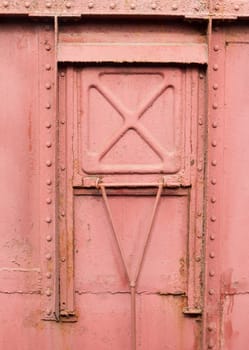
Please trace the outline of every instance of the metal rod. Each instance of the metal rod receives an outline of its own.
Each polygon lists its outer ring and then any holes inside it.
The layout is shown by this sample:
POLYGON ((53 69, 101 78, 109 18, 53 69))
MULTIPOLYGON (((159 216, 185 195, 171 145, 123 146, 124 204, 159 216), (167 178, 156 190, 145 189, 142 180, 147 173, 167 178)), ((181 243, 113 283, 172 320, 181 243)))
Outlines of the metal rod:
POLYGON ((106 194, 105 185, 101 184, 100 183, 100 187, 102 194, 102 195, 105 205, 109 218, 114 236, 119 252, 121 258, 125 271, 127 278, 130 284, 130 278, 124 255, 119 237, 114 225, 114 223, 110 207, 108 201, 107 195, 106 194))
MULTIPOLYGON (((162 192, 164 184, 163 182, 154 184, 158 189, 155 201, 152 212, 148 230, 145 236, 145 240, 143 246, 142 252, 135 270, 134 278, 132 280, 129 273, 124 254, 119 237, 118 233, 115 228, 113 219, 107 196, 106 191, 107 184, 99 183, 98 182, 98 186, 101 190, 102 195, 109 218, 114 236, 125 271, 130 287, 131 311, 131 349, 136 350, 136 286, 147 249, 151 234, 154 222, 156 212, 158 207, 162 192)), ((121 187, 123 183, 115 184, 120 186, 121 187)), ((152 186, 151 182, 148 186, 152 186)), ((136 187, 136 184, 131 184, 136 187)))

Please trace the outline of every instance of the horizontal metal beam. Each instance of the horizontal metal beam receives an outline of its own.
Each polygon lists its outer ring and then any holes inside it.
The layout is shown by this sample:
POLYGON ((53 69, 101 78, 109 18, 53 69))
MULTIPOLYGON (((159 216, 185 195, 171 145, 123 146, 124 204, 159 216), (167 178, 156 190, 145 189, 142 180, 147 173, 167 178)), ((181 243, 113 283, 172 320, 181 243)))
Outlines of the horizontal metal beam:
POLYGON ((207 19, 211 17, 219 19, 227 19, 243 17, 249 17, 249 0, 236 0, 232 1, 228 0, 154 0, 0 0, 0 15, 23 15, 48 17, 52 16, 65 17, 70 17, 74 16, 79 17, 89 15, 102 15, 147 16, 155 16, 182 17, 196 19, 207 19))
POLYGON ((185 63, 196 63, 203 64, 207 63, 207 44, 171 44, 173 45, 165 44, 143 44, 145 45, 137 44, 102 44, 104 45, 96 44, 62 43, 58 45, 58 61, 63 62, 137 62, 172 63, 170 62, 185 63))

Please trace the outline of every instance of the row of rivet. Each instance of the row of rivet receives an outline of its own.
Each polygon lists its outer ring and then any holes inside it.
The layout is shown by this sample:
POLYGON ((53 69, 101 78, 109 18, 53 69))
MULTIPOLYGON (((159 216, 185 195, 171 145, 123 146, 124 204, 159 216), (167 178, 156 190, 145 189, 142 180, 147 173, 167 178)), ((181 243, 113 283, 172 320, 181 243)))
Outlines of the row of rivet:
MULTIPOLYGON (((215 272, 215 266, 217 263, 215 260, 216 256, 215 249, 216 244, 215 228, 217 228, 217 217, 213 213, 217 211, 216 189, 217 181, 216 177, 218 165, 216 158, 219 150, 217 142, 217 136, 219 125, 217 115, 219 107, 217 100, 219 87, 216 80, 216 76, 219 70, 219 66, 218 63, 214 63, 212 68, 213 70, 212 76, 213 76, 212 92, 210 96, 211 102, 211 106, 213 111, 211 114, 212 121, 211 126, 212 131, 210 131, 211 139, 210 141, 211 145, 211 149, 209 163, 209 174, 210 184, 212 185, 212 189, 209 190, 210 210, 209 238, 208 251, 208 258, 211 260, 208 264, 208 277, 210 280, 208 283, 208 292, 210 300, 209 303, 214 303, 213 298, 219 298, 217 290, 214 288, 216 287, 215 280, 216 273, 215 272)), ((216 345, 217 338, 215 322, 209 320, 207 327, 208 333, 208 349, 214 349, 216 345)), ((219 45, 215 44, 212 49, 213 49, 214 54, 212 54, 213 58, 217 61, 221 49, 219 45)), ((219 30, 216 27, 215 31, 219 30)))
MULTIPOLYGON (((46 1, 45 6, 46 8, 50 9, 53 7, 57 6, 57 4, 51 1, 46 1)), ((111 1, 108 7, 112 10, 116 9, 117 5, 118 7, 118 2, 111 1)), ((160 5, 156 2, 152 2, 150 6, 152 10, 160 9, 160 5)), ((66 1, 64 5, 66 9, 71 9, 73 6, 72 2, 68 1, 66 1)), ((177 11, 179 9, 179 5, 177 3, 173 3, 171 6, 171 10, 173 11, 177 11)), ((32 7, 32 1, 25 1, 23 4, 24 7, 28 9, 28 8, 32 7)), ((213 8, 216 12, 220 11, 222 6, 218 3, 216 3, 213 8)), ((88 5, 88 9, 94 9, 95 5, 94 1, 89 1, 87 7, 88 5)), ((2 2, 3 6, 3 7, 8 8, 10 5, 10 1, 6 0, 2 2)), ((233 10, 237 12, 242 8, 238 4, 234 4, 233 9, 233 10)), ((129 5, 131 10, 135 10, 137 7, 135 2, 133 2, 129 5)), ((200 6, 196 5, 195 5, 193 9, 198 12, 199 10, 200 12, 200 6)))
MULTIPOLYGON (((57 6, 58 5, 54 2, 50 1, 46 1, 44 6, 48 9, 50 9, 57 6)), ((160 9, 160 5, 157 0, 157 2, 152 2, 150 6, 151 9, 154 10, 160 9)), ((108 7, 112 10, 116 9, 118 5, 118 1, 111 1, 108 7)), ((96 5, 99 6, 93 1, 89 1, 87 5, 88 9, 94 9, 96 5)), ((28 8, 32 7, 33 2, 31 1, 25 1, 23 4, 24 7, 28 9, 28 8)), ((66 9, 71 9, 73 6, 72 2, 68 1, 66 1, 64 5, 66 9)), ((171 10, 173 11, 177 11, 179 9, 179 5, 177 3, 173 3, 171 6, 171 10)), ((10 1, 6 0, 2 2, 3 6, 3 7, 7 8, 11 5, 10 1)), ((135 2, 131 2, 130 5, 130 9, 132 10, 136 10, 137 6, 135 2)), ((195 11, 199 11, 200 7, 197 5, 195 5, 194 8, 195 11)), ((237 6, 236 9, 237 11, 237 6)))
MULTIPOLYGON (((49 213, 44 219, 47 224, 47 230, 45 239, 46 241, 45 247, 46 246, 45 258, 47 262, 45 265, 46 267, 45 276, 47 280, 45 291, 45 295, 50 298, 52 295, 53 288, 52 283, 52 278, 51 265, 52 257, 50 244, 53 240, 53 237, 51 233, 52 229, 53 217, 53 210, 51 206, 53 201, 52 197, 53 189, 53 172, 54 168, 53 163, 53 134, 52 136, 53 131, 51 117, 52 113, 52 106, 51 102, 52 98, 51 94, 52 90, 52 86, 51 77, 52 67, 50 63, 45 63, 43 75, 45 77, 45 81, 41 87, 43 89, 42 93, 45 97, 45 103, 44 107, 47 115, 47 120, 44 124, 46 141, 44 146, 46 158, 45 165, 47 169, 46 173, 48 178, 45 180, 46 192, 48 195, 45 199, 45 204, 47 207, 47 213, 49 213)), ((44 48, 46 53, 44 59, 51 61, 51 55, 49 55, 52 48, 52 46, 49 39, 44 39, 44 48)), ((46 311, 45 310, 47 317, 51 316, 52 312, 51 306, 47 304, 46 311)), ((45 31, 49 31, 51 27, 46 26, 45 31)), ((51 305, 51 299, 49 303, 51 305)))

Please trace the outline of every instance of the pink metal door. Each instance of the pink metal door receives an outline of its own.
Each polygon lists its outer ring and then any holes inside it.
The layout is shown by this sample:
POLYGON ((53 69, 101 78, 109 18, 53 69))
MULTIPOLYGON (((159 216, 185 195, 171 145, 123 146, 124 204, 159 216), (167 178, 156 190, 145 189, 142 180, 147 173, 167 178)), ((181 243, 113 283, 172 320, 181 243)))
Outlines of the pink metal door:
MULTIPOLYGON (((66 205, 68 214, 61 216, 61 232, 67 231, 67 238, 61 242, 61 257, 69 248, 65 242, 74 241, 74 286, 61 282, 62 315, 68 316, 66 305, 75 303, 75 309, 82 325, 82 333, 76 338, 76 344, 87 349, 108 349, 112 348, 139 349, 183 349, 199 349, 201 302, 201 257, 195 258, 196 251, 201 250, 201 243, 196 242, 196 204, 202 206, 202 190, 197 194, 198 180, 196 171, 191 170, 191 160, 197 152, 202 153, 202 131, 195 126, 198 113, 203 113, 203 94, 204 86, 203 75, 193 68, 167 66, 119 65, 71 67, 65 68, 60 72, 60 160, 66 163, 67 171, 63 171, 60 180, 60 204, 63 212, 66 205), (70 287, 74 294, 68 296, 70 287)), ((61 264, 61 277, 66 275, 66 265, 61 264)), ((200 164, 199 174, 203 172, 200 164)), ((201 216, 198 224, 201 228, 201 216)))

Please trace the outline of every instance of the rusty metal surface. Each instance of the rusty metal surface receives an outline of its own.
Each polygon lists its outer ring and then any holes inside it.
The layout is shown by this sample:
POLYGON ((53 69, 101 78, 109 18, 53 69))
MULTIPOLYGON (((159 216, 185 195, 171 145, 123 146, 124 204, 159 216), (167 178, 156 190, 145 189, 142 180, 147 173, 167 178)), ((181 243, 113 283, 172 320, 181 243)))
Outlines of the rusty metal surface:
POLYGON ((70 17, 74 16, 76 17, 88 15, 115 15, 142 16, 147 15, 154 16, 181 17, 197 19, 206 19, 211 16, 214 18, 236 18, 249 16, 249 5, 247 0, 186 0, 110 0, 46 0, 41 0, 37 1, 31 0, 21 0, 17 1, 11 0, 1 0, 0 7, 0 13, 4 15, 19 14, 25 14, 31 16, 42 16, 47 17, 51 16, 70 17))
MULTIPOLYGON (((120 348, 149 350, 170 347, 177 350, 192 349, 245 350, 248 342, 248 296, 249 292, 247 234, 248 221, 247 206, 249 189, 247 180, 248 116, 248 52, 249 32, 247 24, 218 24, 211 17, 247 16, 247 2, 214 2, 207 33, 205 25, 173 22, 169 24, 145 22, 140 25, 131 22, 119 29, 118 20, 111 25, 95 19, 74 23, 57 22, 57 17, 47 24, 7 19, 1 22, 0 45, 1 146, 0 151, 1 162, 0 179, 1 192, 0 247, 0 302, 1 326, 0 349, 68 349, 77 348, 106 350, 120 348), (163 42, 175 48, 162 54, 173 56, 164 62, 154 59, 152 51, 147 51, 146 63, 142 60, 148 40, 160 48, 163 42), (104 47, 103 51, 83 55, 80 49, 82 42, 87 46, 104 47), (122 56, 130 59, 123 66, 115 52, 108 49, 121 42, 122 56), (74 48, 69 57, 62 53, 67 45, 74 48), (186 49, 181 57, 181 46, 185 40, 186 49), (129 49, 135 45, 140 54, 129 49), (108 50, 108 60, 102 59, 108 50), (137 36, 132 35, 137 25, 137 36)), ((65 15, 69 11, 86 11, 100 13, 122 11, 121 3, 45 3, 41 6, 33 3, 1 2, 3 11, 33 11, 43 16, 65 15)), ((123 8, 134 15, 172 11, 176 14, 207 16, 207 6, 192 11, 195 2, 178 3, 179 9, 169 9, 169 2, 158 3, 136 2, 135 7, 127 1, 123 8)))

